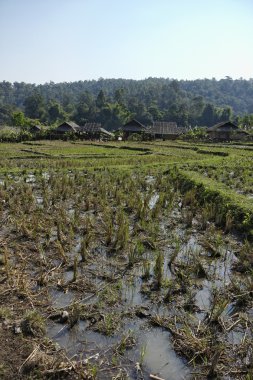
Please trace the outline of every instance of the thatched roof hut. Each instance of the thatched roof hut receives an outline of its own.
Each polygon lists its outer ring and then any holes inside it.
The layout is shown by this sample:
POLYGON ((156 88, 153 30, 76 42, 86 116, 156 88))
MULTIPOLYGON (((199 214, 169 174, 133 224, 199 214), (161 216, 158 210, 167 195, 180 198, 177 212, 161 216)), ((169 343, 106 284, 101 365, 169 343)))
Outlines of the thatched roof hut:
POLYGON ((225 121, 216 124, 213 126, 208 128, 206 132, 207 132, 209 137, 213 140, 222 141, 239 140, 247 138, 249 134, 245 131, 241 130, 236 124, 230 121, 225 121))
POLYGON ((90 123, 85 123, 85 125, 84 126, 80 126, 79 129, 81 136, 87 139, 111 139, 115 136, 112 133, 102 128, 101 123, 89 122, 90 123))
POLYGON ((65 121, 56 128, 54 132, 58 134, 64 134, 69 132, 73 132, 74 133, 79 132, 79 128, 80 128, 77 124, 71 121, 65 121))
POLYGON ((153 138, 170 139, 174 139, 178 138, 181 134, 185 132, 185 128, 180 128, 178 127, 176 122, 165 122, 155 121, 152 125, 148 127, 146 133, 153 138))
POLYGON ((128 137, 132 134, 136 134, 134 133, 140 134, 146 131, 147 129, 147 127, 145 126, 137 120, 136 119, 132 119, 124 125, 123 126, 121 129, 122 129, 124 137, 128 137))
POLYGON ((35 134, 41 132, 41 126, 39 125, 31 125, 29 129, 32 134, 35 134))

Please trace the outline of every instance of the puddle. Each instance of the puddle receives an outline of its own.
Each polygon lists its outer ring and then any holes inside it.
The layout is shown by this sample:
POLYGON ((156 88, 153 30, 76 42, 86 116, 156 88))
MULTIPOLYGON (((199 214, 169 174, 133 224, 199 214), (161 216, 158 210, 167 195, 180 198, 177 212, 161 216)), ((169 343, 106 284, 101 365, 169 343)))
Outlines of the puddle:
POLYGON ((37 196, 34 198, 36 199, 36 203, 39 205, 42 205, 43 203, 43 197, 37 196))
POLYGON ((49 291, 51 298, 52 302, 52 306, 55 308, 64 308, 71 304, 73 301, 75 296, 73 292, 69 291, 65 293, 63 291, 55 290, 56 289, 49 291))
POLYGON ((50 178, 50 174, 47 172, 43 172, 42 174, 42 178, 43 178, 47 180, 51 179, 50 178))
MULTIPOLYGON (((137 322, 130 322, 126 327, 125 334, 131 332, 136 341, 136 345, 131 348, 126 350, 120 358, 121 363, 128 368, 129 380, 136 380, 135 365, 139 361, 142 365, 142 369, 145 379, 149 378, 149 374, 155 374, 165 379, 175 380, 190 379, 190 375, 189 370, 181 358, 175 354, 170 338, 170 334, 166 331, 160 328, 154 328, 148 331, 142 324, 143 322, 135 321, 137 322)), ((90 356, 91 352, 99 356, 106 352, 110 356, 115 354, 113 349, 120 341, 123 336, 123 332, 119 335, 108 337, 88 329, 89 323, 85 321, 81 321, 70 330, 67 326, 52 323, 48 328, 47 333, 50 338, 55 340, 61 348, 65 349, 70 358, 81 353, 83 359, 90 356)), ((97 378, 102 380, 103 378, 100 373, 97 378)))
POLYGON ((123 283, 122 290, 122 296, 123 302, 127 304, 132 306, 137 305, 141 305, 146 302, 144 300, 144 299, 140 293, 142 281, 139 279, 134 279, 134 282, 131 284, 123 283))
POLYGON ((47 330, 47 333, 49 337, 58 343, 60 347, 65 349, 69 357, 83 353, 83 359, 90 356, 90 349, 96 353, 101 353, 118 341, 118 338, 115 336, 111 337, 105 336, 101 334, 88 329, 86 328, 89 326, 89 322, 85 321, 80 321, 70 330, 67 325, 56 324, 54 323, 50 324, 47 330))
POLYGON ((210 297, 211 297, 212 282, 208 281, 209 280, 204 280, 202 283, 203 288, 196 293, 195 298, 195 303, 202 311, 206 312, 210 309, 211 301, 210 297))
POLYGON ((153 184, 155 182, 155 178, 152 176, 147 176, 146 179, 146 183, 149 184, 153 184))
POLYGON ((238 345, 242 343, 245 333, 245 332, 238 330, 234 330, 236 331, 230 331, 228 334, 228 338, 227 336, 229 343, 230 343, 234 345, 238 345))
POLYGON ((28 183, 35 183, 36 181, 36 176, 33 174, 28 174, 25 178, 25 182, 28 183))
POLYGON ((222 282, 220 283, 229 284, 231 281, 231 268, 232 264, 236 262, 238 260, 234 254, 229 250, 227 250, 227 252, 224 248, 221 252, 221 257, 213 261, 212 266, 214 269, 214 273, 218 281, 222 282))
POLYGON ((145 370, 144 371, 148 376, 150 373, 155 374, 165 379, 175 380, 190 379, 189 371, 184 364, 182 360, 175 353, 172 346, 169 333, 160 329, 155 329, 151 332, 148 332, 144 334, 142 341, 144 353, 143 366, 145 370))
POLYGON ((154 208, 156 204, 159 199, 159 194, 155 194, 153 195, 152 195, 149 201, 149 208, 152 209, 154 208))

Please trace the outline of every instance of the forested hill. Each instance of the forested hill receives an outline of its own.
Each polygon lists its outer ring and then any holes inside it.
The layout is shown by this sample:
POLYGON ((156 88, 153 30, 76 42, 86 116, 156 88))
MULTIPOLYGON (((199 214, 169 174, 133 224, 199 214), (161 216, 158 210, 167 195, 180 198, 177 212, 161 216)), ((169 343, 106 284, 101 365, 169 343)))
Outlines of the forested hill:
POLYGON ((175 121, 182 125, 210 125, 221 120, 235 118, 239 115, 253 114, 253 79, 247 80, 242 79, 236 80, 227 77, 220 80, 211 79, 193 80, 176 80, 160 78, 149 78, 144 80, 104 79, 86 81, 55 83, 51 82, 40 85, 21 83, 0 82, 0 124, 9 124, 13 122, 13 113, 23 112, 25 117, 39 120, 44 123, 54 123, 65 118, 70 118, 80 123, 96 120, 102 122, 111 128, 123 123, 132 116, 145 123, 150 123, 154 120, 170 120, 175 121))

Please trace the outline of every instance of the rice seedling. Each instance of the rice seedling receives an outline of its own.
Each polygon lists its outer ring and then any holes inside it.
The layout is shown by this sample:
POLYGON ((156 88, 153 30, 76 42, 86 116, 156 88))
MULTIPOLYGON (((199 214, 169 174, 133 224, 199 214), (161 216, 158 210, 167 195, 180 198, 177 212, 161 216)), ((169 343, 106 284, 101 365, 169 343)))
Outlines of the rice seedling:
POLYGON ((208 314, 208 319, 210 323, 219 324, 220 322, 220 318, 226 307, 228 303, 228 302, 227 298, 221 296, 218 291, 217 288, 213 287, 211 295, 211 306, 210 311, 208 314))
POLYGON ((190 290, 187 292, 186 300, 183 307, 184 307, 185 310, 189 312, 194 312, 196 310, 195 303, 195 294, 192 289, 188 289, 190 290))
POLYGON ((59 240, 56 240, 55 245, 59 254, 59 255, 65 265, 68 261, 67 254, 66 254, 62 244, 59 240))
POLYGON ((160 251, 159 251, 156 256, 155 266, 154 268, 154 272, 157 288, 160 289, 162 285, 163 279, 163 272, 164 260, 164 256, 162 252, 160 251))
POLYGON ((177 236, 176 235, 173 239, 173 246, 174 244, 173 252, 171 254, 170 258, 168 262, 168 266, 172 271, 172 264, 174 264, 180 251, 181 245, 180 238, 177 236))
POLYGON ((225 234, 226 233, 230 232, 233 226, 234 218, 232 214, 231 210, 228 210, 227 214, 226 212, 225 230, 225 234))
POLYGON ((145 344, 146 345, 142 345, 140 351, 140 361, 139 359, 140 366, 143 366, 144 361, 147 350, 147 345, 145 344))
POLYGON ((121 250, 122 250, 127 247, 128 242, 129 238, 129 223, 127 218, 126 215, 125 216, 122 210, 121 210, 117 216, 117 220, 118 228, 117 228, 115 237, 113 245, 116 250, 116 251, 121 250))
POLYGON ((106 246, 110 246, 112 243, 114 238, 115 230, 113 220, 113 216, 108 208, 107 208, 104 210, 102 223, 103 223, 103 228, 105 232, 105 244, 106 246))
POLYGON ((134 332, 131 330, 130 330, 124 334, 119 342, 114 349, 115 353, 121 355, 123 355, 127 349, 129 349, 135 346, 136 342, 135 335, 134 337, 134 332))
POLYGON ((138 261, 137 251, 136 253, 135 247, 136 246, 132 245, 129 247, 128 254, 128 267, 131 268, 135 265, 134 264, 138 261))
POLYGON ((150 278, 151 274, 151 263, 148 257, 146 257, 142 262, 142 279, 144 280, 148 280, 150 278))
POLYGON ((70 305, 69 310, 69 315, 67 319, 68 321, 68 325, 70 329, 74 327, 74 325, 76 325, 80 317, 81 313, 81 307, 80 303, 76 302, 74 302, 70 305))
POLYGON ((174 295, 175 295, 181 292, 181 288, 179 283, 177 283, 176 279, 172 279, 168 280, 166 285, 167 287, 166 293, 164 297, 164 302, 172 302, 173 300, 174 295))
POLYGON ((79 257, 75 256, 73 266, 73 275, 72 282, 76 282, 77 281, 78 271, 78 258, 79 257))
POLYGON ((188 210, 185 210, 183 214, 183 218, 185 223, 188 228, 192 227, 193 217, 194 219, 194 214, 192 210, 190 209, 186 209, 188 210))
POLYGON ((94 330, 99 332, 107 336, 110 336, 114 334, 120 326, 121 322, 121 316, 114 313, 107 313, 103 315, 102 314, 101 318, 94 327, 94 330))

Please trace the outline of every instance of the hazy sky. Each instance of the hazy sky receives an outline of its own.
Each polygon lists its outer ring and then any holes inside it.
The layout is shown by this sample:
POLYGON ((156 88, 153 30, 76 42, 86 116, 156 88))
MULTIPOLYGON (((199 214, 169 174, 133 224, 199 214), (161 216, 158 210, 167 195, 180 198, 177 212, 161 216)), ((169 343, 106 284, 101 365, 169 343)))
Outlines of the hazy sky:
POLYGON ((219 79, 229 75, 234 79, 241 77, 246 78, 253 78, 253 0, 0 0, 0 80, 40 83, 52 81, 57 82, 104 78, 124 78, 141 79, 149 77, 162 77, 179 79, 214 78, 219 79))

